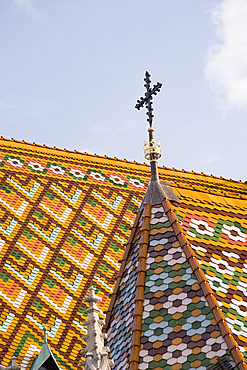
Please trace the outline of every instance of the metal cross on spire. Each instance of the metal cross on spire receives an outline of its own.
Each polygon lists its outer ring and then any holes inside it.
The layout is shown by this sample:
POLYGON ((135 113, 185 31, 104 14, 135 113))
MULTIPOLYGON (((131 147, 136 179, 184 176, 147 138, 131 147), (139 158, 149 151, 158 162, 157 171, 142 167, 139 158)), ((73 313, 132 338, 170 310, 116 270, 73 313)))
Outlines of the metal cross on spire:
POLYGON ((150 126, 151 127, 152 127, 152 123, 154 115, 153 116, 153 112, 152 103, 153 95, 157 95, 158 91, 159 93, 162 85, 159 81, 158 83, 151 88, 151 81, 150 79, 151 75, 146 71, 144 80, 145 82, 144 87, 146 87, 145 98, 143 97, 140 98, 135 106, 136 109, 140 110, 144 105, 145 103, 147 110, 146 115, 147 113, 148 117, 147 120, 150 126))
POLYGON ((158 143, 155 142, 153 134, 154 130, 152 126, 153 118, 154 117, 153 112, 152 103, 153 95, 157 95, 161 88, 162 84, 159 82, 151 88, 151 81, 150 79, 151 75, 146 71, 144 79, 145 83, 144 87, 146 87, 145 97, 141 97, 137 102, 135 107, 139 110, 146 104, 148 118, 147 119, 149 126, 148 130, 149 134, 149 144, 144 141, 144 155, 146 159, 150 161, 151 167, 151 181, 158 181, 158 176, 157 161, 161 156, 161 147, 160 142, 158 143))

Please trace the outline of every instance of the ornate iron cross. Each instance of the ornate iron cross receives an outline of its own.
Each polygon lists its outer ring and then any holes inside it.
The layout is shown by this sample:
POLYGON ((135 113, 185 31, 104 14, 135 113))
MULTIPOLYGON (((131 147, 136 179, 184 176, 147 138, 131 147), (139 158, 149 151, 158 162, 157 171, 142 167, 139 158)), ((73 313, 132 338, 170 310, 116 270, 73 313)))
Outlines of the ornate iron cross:
POLYGON ((158 91, 159 93, 162 85, 159 81, 156 85, 155 84, 151 90, 150 84, 151 86, 151 81, 150 79, 151 75, 146 71, 144 80, 145 82, 144 87, 146 87, 145 97, 141 97, 138 101, 137 99, 137 103, 134 107, 139 110, 144 106, 145 103, 147 109, 146 113, 148 117, 147 120, 151 128, 152 126, 153 116, 154 118, 152 104, 153 95, 157 95, 158 91))

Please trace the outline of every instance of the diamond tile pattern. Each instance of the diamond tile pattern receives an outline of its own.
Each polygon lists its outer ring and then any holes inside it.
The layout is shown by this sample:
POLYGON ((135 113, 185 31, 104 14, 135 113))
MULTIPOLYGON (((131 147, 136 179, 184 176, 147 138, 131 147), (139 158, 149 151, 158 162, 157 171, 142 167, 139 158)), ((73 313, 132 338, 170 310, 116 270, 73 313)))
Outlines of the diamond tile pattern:
POLYGON ((113 290, 120 260, 124 250, 124 244, 129 234, 129 229, 133 222, 142 197, 138 192, 147 189, 147 183, 137 176, 122 172, 102 164, 90 162, 81 162, 81 159, 54 157, 51 153, 35 153, 32 146, 29 151, 21 152, 15 148, 0 151, 0 194, 0 362, 5 366, 9 365, 11 356, 16 355, 23 368, 29 369, 34 358, 41 348, 43 340, 43 326, 47 327, 49 345, 60 367, 64 369, 77 369, 78 363, 82 358, 80 351, 85 344, 81 337, 87 332, 82 322, 87 318, 86 307, 83 300, 91 283, 95 285, 97 294, 103 299, 99 306, 102 311, 106 311, 110 301, 109 296, 113 290))

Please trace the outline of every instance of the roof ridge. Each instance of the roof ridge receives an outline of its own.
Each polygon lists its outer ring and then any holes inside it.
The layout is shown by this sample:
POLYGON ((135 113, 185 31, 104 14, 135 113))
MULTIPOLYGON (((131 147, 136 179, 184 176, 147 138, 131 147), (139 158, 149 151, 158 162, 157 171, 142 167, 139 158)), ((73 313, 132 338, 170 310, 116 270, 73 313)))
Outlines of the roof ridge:
POLYGON ((110 319, 111 314, 116 298, 119 285, 124 272, 124 270, 127 260, 132 242, 135 235, 135 232, 138 226, 139 221, 141 216, 142 211, 138 211, 132 228, 131 233, 127 242, 126 248, 123 256, 121 265, 118 274, 114 288, 113 292, 111 296, 111 301, 108 308, 106 316, 105 323, 103 330, 103 332, 107 332, 108 326, 110 319))
POLYGON ((148 249, 150 228, 151 208, 150 204, 145 203, 144 207, 143 216, 143 223, 140 231, 141 235, 139 246, 140 246, 138 258, 137 277, 136 283, 135 302, 135 308, 133 314, 133 322, 131 348, 130 361, 129 359, 130 366, 130 370, 138 370, 139 358, 139 354, 141 346, 142 321, 143 315, 144 291, 145 287, 145 283, 146 265, 148 249))
MULTIPOLYGON (((3 141, 22 144, 40 148, 44 148, 54 150, 60 151, 61 152, 85 155, 90 157, 106 159, 112 160, 125 163, 133 163, 138 165, 147 166, 149 167, 150 165, 144 162, 143 163, 133 160, 133 161, 125 159, 121 159, 116 157, 111 157, 106 155, 102 155, 92 154, 86 152, 82 152, 75 149, 73 150, 59 148, 55 146, 51 147, 45 144, 38 144, 34 142, 32 143, 22 140, 18 140, 13 138, 9 139, 2 136, 0 138, 0 144, 2 140, 3 141)), ((177 172, 182 173, 192 174, 205 177, 212 178, 224 181, 228 181, 243 184, 245 183, 241 180, 235 180, 230 178, 226 178, 221 176, 216 176, 212 174, 206 174, 202 172, 200 173, 193 170, 189 171, 190 170, 178 169, 174 167, 171 168, 164 165, 162 166, 158 166, 159 168, 163 168, 168 170, 177 172)))

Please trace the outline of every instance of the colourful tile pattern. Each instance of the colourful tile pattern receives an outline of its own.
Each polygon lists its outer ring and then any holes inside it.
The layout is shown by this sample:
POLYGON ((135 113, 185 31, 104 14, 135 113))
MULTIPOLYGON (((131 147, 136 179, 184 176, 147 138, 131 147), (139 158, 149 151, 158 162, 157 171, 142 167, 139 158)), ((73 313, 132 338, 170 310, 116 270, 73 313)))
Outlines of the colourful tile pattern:
POLYGON ((176 209, 177 215, 181 222, 185 233, 193 248, 211 287, 214 292, 224 314, 228 325, 232 331, 246 359, 247 359, 247 302, 247 215, 246 210, 235 207, 229 204, 219 204, 214 207, 210 204, 197 197, 191 198, 181 192, 181 202, 176 209))
POLYGON ((142 223, 142 219, 141 219, 132 247, 127 260, 124 273, 119 286, 114 308, 112 312, 110 328, 108 332, 108 345, 111 349, 111 358, 114 358, 114 368, 125 370, 129 369, 130 346, 132 338, 133 318, 133 314, 135 305, 135 301, 134 301, 136 289, 138 259, 139 253, 140 230, 142 223))
MULTIPOLYGON (((33 358, 41 348, 43 339, 42 325, 47 326, 49 344, 61 369, 75 369, 82 358, 79 352, 85 342, 80 338, 86 332, 82 324, 86 317, 85 305, 82 301, 90 284, 97 286, 97 294, 102 297, 101 309, 105 311, 109 303, 109 296, 114 286, 120 260, 124 250, 123 243, 127 241, 134 218, 150 179, 149 166, 126 161, 83 154, 6 140, 0 140, 0 297, 0 363, 7 366, 13 353, 20 357, 23 368, 29 369, 33 358)), ((247 286, 246 269, 246 244, 247 214, 247 186, 241 183, 188 172, 160 168, 160 179, 169 181, 182 202, 176 208, 177 214, 188 237, 193 245, 207 277, 212 277, 211 283, 228 321, 234 329, 234 337, 247 353, 246 338, 246 321, 245 306, 238 303, 246 301, 245 295, 247 286), (204 220, 210 219, 209 227, 218 226, 214 236, 196 232, 203 227, 187 229, 191 219, 204 220), (226 262, 220 271, 216 266, 219 257, 226 262), (219 219, 224 221, 224 226, 221 232, 219 219), (229 267, 234 267, 233 274, 225 273, 225 266, 228 272, 233 272, 229 267), (220 291, 219 287, 225 288, 225 292, 220 291)))
POLYGON ((87 332, 82 323, 86 318, 86 308, 83 299, 90 285, 94 284, 102 301, 99 305, 102 311, 106 311, 124 249, 123 243, 126 241, 143 193, 148 185, 145 181, 115 168, 109 168, 99 163, 83 162, 79 159, 57 158, 32 151, 19 153, 16 148, 8 149, 8 154, 1 147, 0 198, 0 266, 0 307, 0 362, 7 367, 13 354, 18 357, 23 369, 29 369, 36 354, 41 349, 43 338, 43 326, 47 326, 49 344, 60 367, 64 369, 76 369, 82 357, 80 350, 86 344, 80 337, 87 332))
POLYGON ((139 370, 151 369, 158 370, 164 368, 168 370, 179 369, 196 369, 205 370, 208 365, 215 362, 216 358, 225 355, 227 351, 227 346, 221 334, 201 289, 180 245, 177 240, 162 207, 152 207, 151 227, 147 260, 143 317, 140 359, 139 370))

